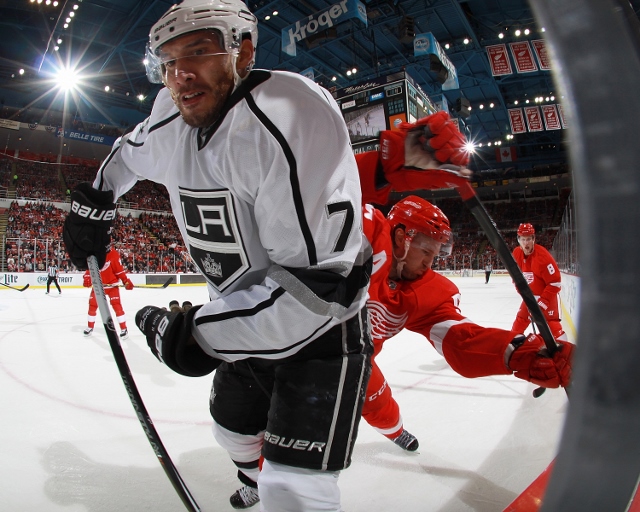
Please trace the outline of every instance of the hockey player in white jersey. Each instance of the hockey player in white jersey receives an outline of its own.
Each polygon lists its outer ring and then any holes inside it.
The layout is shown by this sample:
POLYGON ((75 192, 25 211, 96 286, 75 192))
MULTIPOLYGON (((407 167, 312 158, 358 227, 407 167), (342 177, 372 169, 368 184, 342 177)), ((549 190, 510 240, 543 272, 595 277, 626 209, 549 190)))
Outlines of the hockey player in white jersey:
MULTIPOLYGON (((95 255, 102 266, 116 200, 143 178, 165 185, 170 194, 172 208, 190 255, 208 282, 211 301, 184 312, 172 312, 150 305, 137 312, 136 322, 157 358, 175 371, 186 376, 204 376, 216 369, 210 405, 216 440, 229 452, 244 482, 258 482, 262 511, 339 511, 338 473, 349 465, 370 370, 371 347, 365 306, 372 251, 361 230, 361 195, 358 174, 344 119, 330 94, 311 81, 293 73, 252 70, 257 40, 257 20, 241 0, 187 0, 171 8, 151 29, 146 62, 150 79, 165 85, 156 98, 150 117, 117 142, 92 184, 82 184, 71 194, 72 209, 65 223, 64 238, 71 259, 78 268, 86 268, 86 257, 95 255), (262 471, 253 462, 263 455, 262 471)), ((258 500, 246 495, 232 495, 232 505, 244 508, 258 500)))

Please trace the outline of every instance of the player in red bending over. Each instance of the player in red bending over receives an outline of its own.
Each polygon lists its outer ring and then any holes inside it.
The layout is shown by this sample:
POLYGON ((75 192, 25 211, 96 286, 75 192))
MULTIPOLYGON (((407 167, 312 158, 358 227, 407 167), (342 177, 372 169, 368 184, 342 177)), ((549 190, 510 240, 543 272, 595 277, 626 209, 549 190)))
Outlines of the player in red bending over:
MULTIPOLYGON (((119 254, 115 249, 111 248, 107 253, 105 265, 101 268, 100 273, 106 295, 109 297, 110 303, 116 315, 116 319, 121 328, 120 339, 127 339, 128 333, 125 314, 121 302, 118 284, 121 280, 126 290, 131 290, 135 287, 128 277, 122 265, 119 254)), ((88 326, 84 331, 84 336, 90 336, 93 331, 96 319, 96 314, 98 307, 94 289, 92 288, 89 299, 88 320, 88 326)), ((93 287, 89 270, 85 271, 83 285, 88 288, 93 287)))
POLYGON ((418 447, 418 440, 404 428, 397 402, 393 399, 391 390, 375 360, 385 341, 405 329, 424 335, 456 372, 467 378, 510 374, 543 387, 568 386, 573 345, 566 341, 551 359, 546 355, 544 340, 536 334, 525 337, 520 331, 481 327, 462 315, 459 307, 460 293, 454 282, 430 269, 435 258, 451 252, 451 233, 448 219, 441 210, 424 199, 416 196, 409 196, 395 204, 386 217, 370 205, 364 207, 364 230, 374 249, 374 265, 370 284, 368 305, 374 351, 372 374, 368 385, 362 417, 378 431, 406 450, 415 451, 418 447))
MULTIPOLYGON (((560 321, 558 295, 561 289, 561 275, 556 262, 547 249, 540 245, 535 243, 535 227, 529 223, 521 223, 517 231, 519 246, 514 249, 513 254, 514 258, 524 275, 546 319, 554 338, 559 341, 567 341, 567 336, 563 329, 560 321)), ((512 329, 523 333, 531 322, 529 312, 524 302, 522 302, 513 325, 512 329)))
MULTIPOLYGON (((387 217, 367 203, 363 208, 363 229, 374 250, 373 268, 367 304, 374 347, 373 366, 363 409, 363 418, 378 431, 406 450, 415 451, 419 446, 417 438, 404 429, 398 405, 392 396, 392 392, 375 360, 385 341, 405 328, 424 335, 455 371, 466 378, 510 374, 543 387, 567 386, 570 380, 573 345, 567 342, 550 359, 542 337, 535 335, 523 336, 524 328, 508 330, 481 327, 462 315, 459 308, 460 292, 454 283, 431 269, 434 258, 451 250, 449 221, 440 209, 420 197, 410 195, 393 206, 387 217)), ((469 176, 470 172, 464 168, 468 162, 468 155, 464 151, 464 138, 444 111, 411 124, 402 124, 399 129, 381 132, 381 151, 357 155, 364 201, 387 204, 389 193, 423 189, 450 188, 456 182, 469 176)))

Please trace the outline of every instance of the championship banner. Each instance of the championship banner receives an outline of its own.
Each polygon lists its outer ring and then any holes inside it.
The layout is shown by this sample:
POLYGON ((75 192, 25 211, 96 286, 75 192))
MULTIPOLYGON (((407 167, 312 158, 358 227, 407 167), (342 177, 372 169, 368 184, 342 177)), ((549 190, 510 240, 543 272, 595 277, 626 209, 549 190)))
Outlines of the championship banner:
POLYGON ((317 12, 304 19, 297 22, 281 30, 281 48, 284 53, 291 56, 297 56, 296 43, 318 33, 328 29, 348 19, 358 18, 367 26, 367 19, 366 8, 363 3, 358 0, 342 0, 337 2, 325 9, 317 12))
POLYGON ((545 40, 532 40, 531 43, 538 59, 539 67, 542 70, 550 70, 551 68, 546 48, 545 40))
POLYGON ((551 104, 541 106, 546 130, 557 130, 562 128, 561 125, 559 116, 557 111, 555 105, 551 104))
POLYGON ((534 60, 533 53, 529 44, 528 41, 521 42, 509 43, 509 44, 516 67, 518 73, 523 73, 534 72, 538 70, 538 68, 534 60))
POLYGON ((510 62, 505 44, 499 44, 495 45, 486 46, 486 49, 493 76, 498 76, 512 74, 513 70, 510 62))
POLYGON ((567 128, 567 125, 564 113, 563 107, 561 104, 557 104, 557 107, 559 115, 561 122, 562 128, 565 129, 567 128))
POLYGON ((431 32, 430 33, 416 34, 414 40, 414 56, 420 56, 430 54, 436 55, 441 63, 448 70, 448 77, 442 85, 442 90, 458 89, 459 86, 457 74, 457 70, 431 32))
POLYGON ((525 107, 524 109, 528 127, 528 130, 531 132, 543 131, 544 129, 539 107, 535 106, 530 107, 525 107))
POLYGON ((21 122, 4 119, 0 119, 0 128, 5 128, 15 130, 19 130, 20 128, 20 123, 21 122))
POLYGON ((524 133, 527 131, 526 128, 524 116, 521 108, 514 108, 512 109, 508 109, 508 111, 512 134, 524 133))

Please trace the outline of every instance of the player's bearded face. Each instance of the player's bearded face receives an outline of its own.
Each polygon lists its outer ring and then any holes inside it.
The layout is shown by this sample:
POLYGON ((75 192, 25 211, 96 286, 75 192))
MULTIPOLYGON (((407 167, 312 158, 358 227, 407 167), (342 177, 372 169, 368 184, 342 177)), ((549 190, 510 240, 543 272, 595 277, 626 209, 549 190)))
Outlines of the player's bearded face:
POLYGON ((217 36, 211 32, 201 31, 182 36, 164 44, 161 49, 162 60, 167 63, 163 66, 164 82, 169 89, 173 100, 186 123, 195 128, 205 128, 213 124, 218 118, 225 102, 232 91, 234 80, 232 65, 234 60, 221 47, 217 36))

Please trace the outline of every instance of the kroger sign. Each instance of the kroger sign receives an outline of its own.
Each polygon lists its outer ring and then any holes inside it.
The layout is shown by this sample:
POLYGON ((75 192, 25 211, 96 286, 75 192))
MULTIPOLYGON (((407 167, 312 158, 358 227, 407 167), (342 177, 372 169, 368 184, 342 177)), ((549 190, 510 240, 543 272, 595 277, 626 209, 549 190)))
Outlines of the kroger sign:
POLYGON ((305 39, 319 32, 329 28, 348 19, 355 18, 359 18, 366 26, 367 22, 366 7, 358 0, 342 0, 321 11, 317 12, 305 19, 298 21, 294 24, 282 29, 282 51, 291 56, 296 56, 296 43, 305 39))

